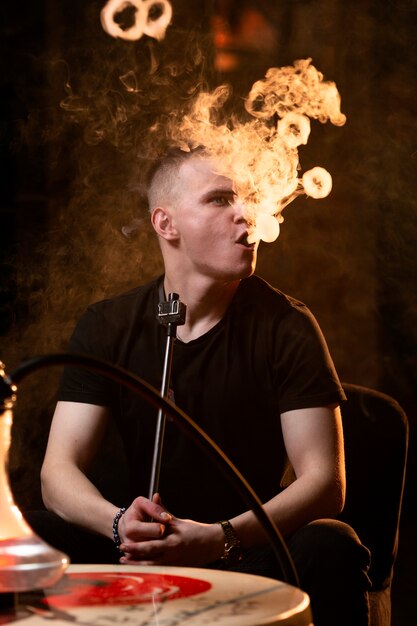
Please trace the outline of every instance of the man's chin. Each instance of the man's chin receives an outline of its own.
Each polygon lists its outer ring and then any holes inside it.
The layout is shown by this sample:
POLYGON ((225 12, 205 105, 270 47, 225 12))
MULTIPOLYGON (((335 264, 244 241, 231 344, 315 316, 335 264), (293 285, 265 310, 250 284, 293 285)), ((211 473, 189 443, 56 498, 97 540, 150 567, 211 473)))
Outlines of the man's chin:
POLYGON ((256 267, 256 262, 253 263, 253 264, 245 268, 244 267, 240 273, 240 274, 239 278, 242 279, 247 278, 251 276, 255 273, 256 267))

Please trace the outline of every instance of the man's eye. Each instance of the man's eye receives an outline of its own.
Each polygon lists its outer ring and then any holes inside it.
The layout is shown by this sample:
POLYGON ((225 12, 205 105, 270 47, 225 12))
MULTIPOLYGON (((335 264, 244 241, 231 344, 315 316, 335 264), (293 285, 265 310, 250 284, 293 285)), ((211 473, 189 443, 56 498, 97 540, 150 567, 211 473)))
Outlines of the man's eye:
POLYGON ((233 203, 233 198, 228 196, 213 196, 211 200, 212 203, 218 206, 225 206, 233 203))

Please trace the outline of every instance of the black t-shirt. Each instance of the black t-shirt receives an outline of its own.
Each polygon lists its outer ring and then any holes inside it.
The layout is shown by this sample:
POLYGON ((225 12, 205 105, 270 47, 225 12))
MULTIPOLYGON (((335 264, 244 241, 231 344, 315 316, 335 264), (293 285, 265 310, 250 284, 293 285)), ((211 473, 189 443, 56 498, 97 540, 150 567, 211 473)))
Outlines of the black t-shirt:
MULTIPOLYGON (((264 502, 278 493, 286 458, 280 422, 280 413, 295 409, 321 406, 340 402, 344 396, 324 340, 316 321, 305 305, 274 289, 259 277, 254 276, 241 282, 223 319, 204 335, 188 343, 175 342, 171 378, 171 394, 176 404, 204 429, 226 453, 264 502)), ((70 351, 91 355, 122 367, 160 389, 166 342, 166 329, 157 322, 158 279, 123 295, 90 306, 80 320, 70 341, 70 351)), ((178 516, 209 522, 234 516, 247 508, 229 482, 208 457, 169 419, 166 425, 159 490, 166 507, 178 516)), ((59 400, 91 403, 110 407, 124 444, 129 468, 132 497, 148 494, 157 410, 138 395, 96 374, 74 368, 65 368, 59 400)))

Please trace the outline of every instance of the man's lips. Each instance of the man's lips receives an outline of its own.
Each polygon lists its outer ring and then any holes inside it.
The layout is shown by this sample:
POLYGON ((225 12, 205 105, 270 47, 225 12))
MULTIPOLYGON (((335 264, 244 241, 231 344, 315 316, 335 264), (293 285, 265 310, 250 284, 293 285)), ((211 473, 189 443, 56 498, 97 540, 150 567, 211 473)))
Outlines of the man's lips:
POLYGON ((252 249, 255 245, 256 242, 251 242, 250 244, 248 240, 249 234, 248 232, 244 232, 236 241, 236 243, 237 243, 244 246, 244 247, 252 249))

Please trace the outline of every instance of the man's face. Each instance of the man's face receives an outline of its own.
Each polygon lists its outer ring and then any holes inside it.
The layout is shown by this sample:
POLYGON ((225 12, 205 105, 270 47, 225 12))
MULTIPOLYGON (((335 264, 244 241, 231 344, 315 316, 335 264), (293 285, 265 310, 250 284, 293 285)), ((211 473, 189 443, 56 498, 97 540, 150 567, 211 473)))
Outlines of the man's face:
POLYGON ((232 180, 217 173, 216 162, 205 157, 192 157, 184 161, 179 170, 174 196, 175 198, 172 213, 173 221, 179 233, 178 248, 182 251, 186 271, 193 271, 219 281, 229 281, 246 277, 254 273, 259 242, 249 245, 245 239, 252 228, 245 218, 245 208, 236 194, 232 180))

